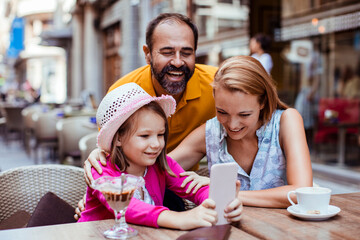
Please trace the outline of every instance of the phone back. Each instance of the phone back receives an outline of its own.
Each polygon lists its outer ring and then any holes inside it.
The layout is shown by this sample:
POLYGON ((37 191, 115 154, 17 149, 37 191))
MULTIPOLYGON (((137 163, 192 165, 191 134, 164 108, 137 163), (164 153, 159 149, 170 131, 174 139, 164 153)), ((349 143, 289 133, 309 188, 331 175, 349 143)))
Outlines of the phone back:
POLYGON ((216 205, 216 210, 218 214, 218 221, 216 225, 226 224, 228 223, 224 216, 224 209, 236 196, 236 184, 237 176, 238 164, 234 162, 235 163, 225 163, 212 165, 210 175, 210 183, 209 198, 215 201, 216 205))

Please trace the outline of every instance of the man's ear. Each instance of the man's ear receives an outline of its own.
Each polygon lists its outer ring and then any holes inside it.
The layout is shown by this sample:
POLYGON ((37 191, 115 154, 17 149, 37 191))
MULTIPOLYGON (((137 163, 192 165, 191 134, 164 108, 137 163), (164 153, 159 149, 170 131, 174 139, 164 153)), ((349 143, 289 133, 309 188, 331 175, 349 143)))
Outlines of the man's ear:
POLYGON ((150 65, 151 55, 150 49, 149 49, 147 45, 143 45, 143 51, 145 55, 145 57, 146 63, 150 65))

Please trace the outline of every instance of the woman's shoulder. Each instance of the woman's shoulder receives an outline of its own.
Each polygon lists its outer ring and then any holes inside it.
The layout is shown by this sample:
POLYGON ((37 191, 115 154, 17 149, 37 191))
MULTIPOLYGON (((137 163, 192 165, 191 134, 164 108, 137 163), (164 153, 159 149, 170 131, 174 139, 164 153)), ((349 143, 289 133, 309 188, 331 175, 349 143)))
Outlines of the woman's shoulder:
POLYGON ((280 121, 289 121, 301 118, 301 116, 299 112, 294 108, 287 108, 286 110, 279 110, 276 111, 280 113, 280 111, 281 111, 281 119, 280 121))
POLYGON ((296 109, 292 108, 288 108, 282 112, 279 125, 280 125, 280 129, 281 129, 286 132, 291 129, 301 127, 303 128, 303 121, 302 117, 298 111, 296 109))
POLYGON ((215 127, 220 125, 220 123, 217 118, 216 116, 206 121, 206 128, 209 128, 211 125, 211 127, 215 127))
POLYGON ((218 120, 217 117, 213 117, 215 118, 210 119, 206 122, 206 126, 204 128, 206 136, 210 136, 216 135, 220 136, 222 131, 221 126, 222 126, 218 120))

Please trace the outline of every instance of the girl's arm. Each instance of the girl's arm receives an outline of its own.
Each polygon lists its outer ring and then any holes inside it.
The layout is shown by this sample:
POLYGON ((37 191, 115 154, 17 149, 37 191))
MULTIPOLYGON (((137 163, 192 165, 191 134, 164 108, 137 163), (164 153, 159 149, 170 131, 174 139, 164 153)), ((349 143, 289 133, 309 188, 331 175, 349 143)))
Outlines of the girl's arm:
POLYGON ((167 210, 169 211, 162 211, 159 216, 157 222, 159 226, 169 228, 184 230, 188 230, 200 227, 209 227, 215 224, 217 220, 217 214, 215 210, 215 203, 212 199, 207 199, 200 205, 190 210, 182 212, 178 212, 167 210))
MULTIPOLYGON (((206 199, 202 204, 190 210, 182 212, 168 211, 162 211, 159 216, 157 222, 160 227, 173 228, 173 229, 188 230, 201 227, 209 227, 216 224, 217 220, 217 213, 215 210, 215 202, 210 199, 206 199)), ((243 207, 240 201, 235 198, 227 207, 224 213, 229 222, 237 222, 240 220, 243 207)))
POLYGON ((287 198, 287 193, 299 187, 312 186, 313 182, 312 171, 310 156, 305 134, 302 117, 295 109, 287 109, 282 114, 280 122, 280 130, 279 135, 280 145, 284 153, 286 160, 286 172, 288 185, 270 189, 251 191, 240 191, 238 197, 244 204, 250 206, 267 207, 284 208, 290 205, 290 204, 287 198))
POLYGON ((205 124, 204 124, 192 131, 175 149, 168 154, 172 158, 176 160, 181 166, 185 170, 189 169, 201 160, 206 154, 205 130, 205 124))

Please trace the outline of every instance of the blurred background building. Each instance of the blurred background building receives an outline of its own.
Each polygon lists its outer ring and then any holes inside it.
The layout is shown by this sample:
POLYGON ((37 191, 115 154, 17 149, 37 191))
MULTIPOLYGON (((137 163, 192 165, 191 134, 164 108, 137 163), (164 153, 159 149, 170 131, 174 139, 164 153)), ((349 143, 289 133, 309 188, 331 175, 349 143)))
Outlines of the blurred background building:
POLYGON ((148 22, 162 12, 176 12, 188 15, 199 27, 199 43, 196 58, 197 62, 217 66, 225 59, 237 55, 250 55, 249 41, 256 33, 263 33, 271 37, 272 43, 269 51, 274 65, 270 73, 276 82, 281 99, 292 107, 296 107, 303 117, 313 162, 343 168, 359 169, 360 163, 360 139, 359 135, 360 103, 360 3, 356 0, 158 0, 1 0, 0 5, 0 84, 3 95, 13 88, 21 92, 31 87, 41 95, 40 101, 47 103, 83 102, 84 96, 91 95, 97 105, 105 94, 110 85, 118 79, 136 68, 146 64, 141 46, 145 43, 145 31, 148 22))

